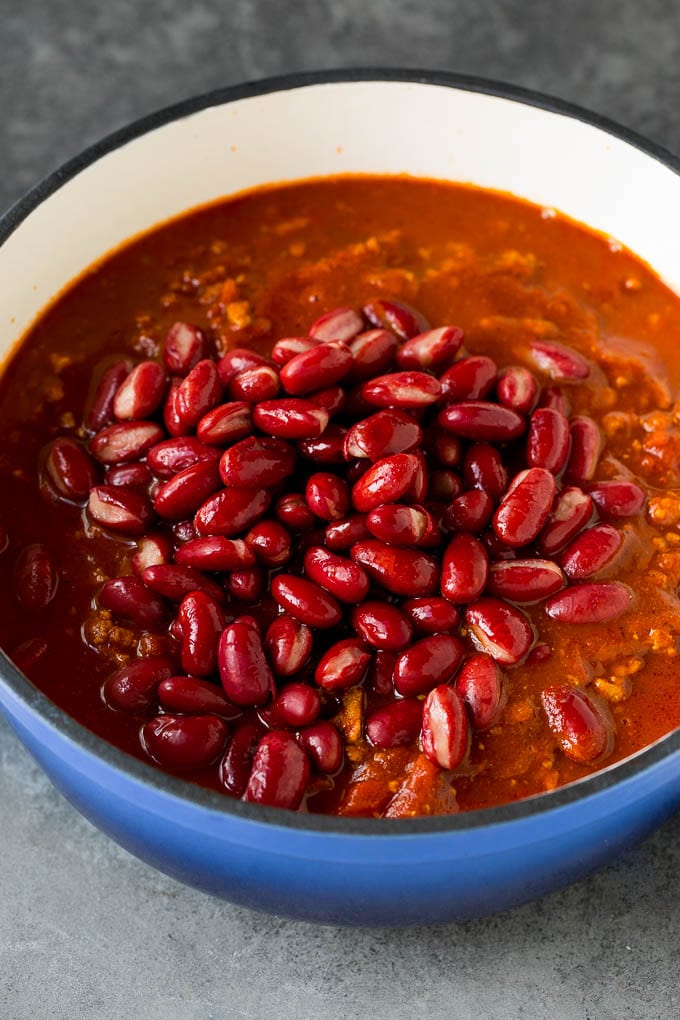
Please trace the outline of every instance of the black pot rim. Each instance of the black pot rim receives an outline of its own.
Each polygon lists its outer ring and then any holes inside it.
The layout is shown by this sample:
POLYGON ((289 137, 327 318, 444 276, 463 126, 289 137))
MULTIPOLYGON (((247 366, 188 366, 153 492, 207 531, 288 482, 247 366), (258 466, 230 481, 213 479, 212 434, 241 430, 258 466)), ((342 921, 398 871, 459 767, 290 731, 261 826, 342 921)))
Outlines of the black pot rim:
MULTIPOLYGON (((636 754, 597 773, 559 789, 496 807, 446 816, 397 820, 355 818, 306 814, 249 804, 204 788, 168 774, 124 752, 81 725, 31 684, 4 654, 0 652, 0 677, 29 711, 37 714, 63 737, 134 780, 194 806, 248 821, 325 834, 383 837, 447 834, 505 824, 564 808, 603 792, 640 774, 680 750, 680 729, 672 732, 636 754)), ((93 144, 41 180, 0 218, 0 245, 6 241, 30 213, 73 177, 108 153, 157 128, 210 107, 260 95, 323 84, 368 82, 399 82, 434 85, 507 99, 589 124, 633 146, 680 175, 680 159, 661 146, 610 119, 560 99, 542 93, 497 81, 443 71, 390 68, 358 68, 295 73, 219 88, 162 109, 134 121, 93 144)))

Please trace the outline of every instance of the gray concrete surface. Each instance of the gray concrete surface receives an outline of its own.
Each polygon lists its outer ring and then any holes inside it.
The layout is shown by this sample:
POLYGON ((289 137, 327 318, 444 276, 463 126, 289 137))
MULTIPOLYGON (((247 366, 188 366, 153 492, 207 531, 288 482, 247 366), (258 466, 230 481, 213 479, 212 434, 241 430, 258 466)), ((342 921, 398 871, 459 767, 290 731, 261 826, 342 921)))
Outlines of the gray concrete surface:
MULTIPOLYGON (((490 919, 449 927, 379 932, 325 929, 252 914, 186 889, 141 864, 93 829, 53 790, 4 724, 0 722, 0 1019, 260 1020, 274 1015, 281 1020, 370 1016, 372 1020, 431 1018, 545 1018, 603 1020, 680 1017, 677 962, 680 949, 680 818, 669 822, 656 836, 591 879, 535 904, 490 919)), ((291 70, 363 64, 438 67, 499 78, 554 93, 606 113, 678 151, 680 147, 680 7, 671 0, 544 0, 540 3, 481 0, 253 0, 136 3, 132 0, 2 0, 0 10, 0 206, 6 206, 37 178, 99 136, 144 112, 218 85, 291 70)))

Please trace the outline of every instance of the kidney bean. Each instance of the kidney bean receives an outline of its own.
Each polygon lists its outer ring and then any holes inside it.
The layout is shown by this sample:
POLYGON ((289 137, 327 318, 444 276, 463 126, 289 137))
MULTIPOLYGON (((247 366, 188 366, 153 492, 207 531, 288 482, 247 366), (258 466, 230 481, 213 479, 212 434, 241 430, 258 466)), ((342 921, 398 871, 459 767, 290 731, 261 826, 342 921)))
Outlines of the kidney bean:
POLYGON ((517 438, 525 431, 526 425, 525 420, 513 410, 481 400, 471 400, 449 405, 440 412, 437 421, 444 428, 463 438, 479 441, 502 442, 517 438))
POLYGON ((531 604, 540 601, 561 590, 565 584, 564 574, 558 565, 551 561, 537 558, 493 563, 490 568, 487 589, 488 594, 514 602, 531 604))
POLYGON ((90 441, 90 450, 94 458, 105 465, 127 463, 138 460, 163 438, 163 431, 156 423, 148 421, 136 421, 113 424, 99 431, 90 441))
POLYGON ((409 597, 434 594, 439 578, 438 562, 423 552, 403 547, 393 547, 377 540, 370 539, 355 544, 349 553, 353 561, 361 564, 368 574, 384 588, 394 594, 409 597))
POLYGON ((180 545, 194 540, 197 536, 196 529, 191 521, 180 521, 171 525, 171 530, 175 540, 180 545))
POLYGON ((405 698, 398 701, 394 701, 372 712, 366 720, 366 732, 368 739, 373 746, 384 749, 413 745, 418 738, 421 730, 423 713, 423 702, 417 698, 405 698))
POLYGON ((281 677, 289 677, 294 675, 302 669, 310 657, 313 643, 311 632, 308 627, 286 615, 282 613, 272 621, 267 630, 265 638, 265 646, 274 672, 281 677))
POLYGON ((48 649, 48 642, 41 638, 32 638, 21 643, 13 649, 9 656, 17 668, 26 675, 30 676, 32 670, 48 649))
POLYGON ((272 717, 275 724, 285 725, 297 729, 310 725, 315 722, 321 709, 321 698, 315 689, 304 683, 295 682, 282 687, 272 706, 272 717))
POLYGON ((426 318, 418 311, 404 302, 379 298, 367 303, 362 310, 365 317, 374 327, 388 329, 403 341, 429 330, 430 326, 426 318))
POLYGON ((444 598, 437 596, 431 596, 407 600, 402 603, 402 609, 410 619, 416 633, 423 635, 428 635, 453 631, 459 626, 459 614, 455 607, 444 598))
POLYGON ((397 656, 396 652, 384 650, 377 650, 374 654, 369 669, 367 678, 369 686, 377 695, 388 696, 394 695, 393 674, 397 656))
POLYGON ((318 437, 325 430, 329 420, 329 414, 310 400, 298 398, 285 398, 278 400, 265 400, 256 405, 253 412, 253 422, 262 431, 272 436, 287 439, 304 439, 318 437))
POLYGON ((272 349, 271 356, 273 362, 280 367, 284 365, 298 354, 305 352, 318 345, 320 341, 311 337, 291 337, 278 340, 272 349))
POLYGON ((479 653, 467 659, 459 671, 456 680, 456 690, 468 708, 473 729, 480 731, 490 728, 498 719, 504 701, 503 675, 496 662, 489 656, 483 653, 479 653))
POLYGON ((306 753, 289 733, 274 730, 268 733, 261 739, 256 750, 250 775, 244 796, 246 801, 282 808, 296 809, 300 806, 309 780, 310 770, 309 760, 306 753))
POLYGON ((442 524, 445 529, 452 532, 459 531, 465 531, 478 534, 485 528, 492 516, 494 504, 487 491, 474 489, 465 492, 453 499, 451 503, 444 512, 442 524))
POLYGON ((419 450, 410 455, 416 458, 416 469, 414 479, 405 497, 407 502, 418 504, 423 504, 428 494, 428 482, 427 463, 422 452, 419 450))
POLYGON ((599 512, 603 516, 616 519, 634 516, 643 509, 645 502, 645 494, 641 487, 633 482, 625 480, 613 480, 611 481, 602 481, 593 486, 589 487, 589 493, 599 512))
POLYGON ((405 412, 396 410, 382 410, 354 424, 347 432, 344 443, 344 454, 346 459, 357 458, 367 458, 372 461, 378 461, 389 456, 412 451, 421 443, 423 435, 422 430, 418 423, 405 412))
POLYGON ((580 764, 587 764, 602 758, 611 750, 613 736, 611 720, 607 719, 587 694, 580 690, 565 684, 556 684, 548 687, 541 693, 541 699, 550 729, 556 737, 564 754, 572 760, 580 764))
POLYGON ((502 371, 499 378, 496 391, 498 400, 502 405, 525 415, 530 414, 536 404, 539 393, 539 388, 537 380, 529 370, 520 366, 511 366, 502 371))
POLYGON ((630 588, 618 582, 608 583, 587 583, 572 586, 548 600, 545 606, 546 613, 554 620, 570 624, 607 622, 618 618, 630 608, 633 601, 633 594, 630 588))
POLYGON ((192 426, 186 422, 179 412, 178 407, 178 399, 179 387, 182 380, 174 377, 170 382, 164 402, 162 415, 165 428, 171 437, 180 437, 188 435, 192 430, 192 426))
POLYGON ((566 487, 558 496, 551 514, 538 539, 538 548, 543 555, 551 556, 562 550, 592 519, 593 509, 593 501, 590 495, 585 494, 579 487, 566 487))
POLYGON ((448 502, 458 497, 461 491, 462 484, 457 474, 451 470, 445 469, 436 469, 431 471, 428 482, 430 498, 437 502, 448 502))
POLYGON ((535 539, 545 524, 550 513, 556 489, 554 477, 547 469, 535 467, 520 472, 512 481, 493 518, 493 528, 496 535, 504 544, 514 548, 524 546, 535 539))
POLYGON ((324 521, 334 521, 343 519, 350 508, 350 493, 348 484, 342 477, 328 472, 318 472, 311 475, 307 482, 305 493, 306 502, 314 515, 324 521))
POLYGON ((134 713, 144 713, 154 704, 159 683, 173 673, 173 661, 166 657, 154 656, 131 662, 115 672, 103 685, 102 694, 107 704, 117 710, 134 713))
POLYGON ((275 505, 274 510, 277 519, 290 530, 296 533, 302 532, 314 527, 318 521, 308 506, 304 495, 300 493, 289 493, 279 498, 275 505))
POLYGON ((302 396, 335 384, 346 376, 352 365, 352 355, 345 343, 330 342, 322 343, 292 358, 281 368, 280 381, 285 391, 293 396, 302 396))
POLYGON ((361 398, 370 405, 388 408, 416 409, 426 407, 436 402, 441 394, 441 385, 436 378, 424 372, 414 371, 402 371, 375 377, 361 384, 360 391, 361 398))
POLYGON ((212 715, 179 716, 169 715, 160 715, 143 726, 143 745, 151 757, 162 766, 177 770, 186 771, 206 767, 222 754, 228 737, 228 730, 225 722, 219 717, 212 715))
POLYGON ((440 380, 442 389, 440 403, 446 405, 461 401, 475 401, 482 400, 492 391, 497 379, 497 364, 490 358, 483 355, 472 355, 461 359, 444 372, 440 380))
POLYGON ((486 491, 493 501, 498 501, 508 486, 508 473, 498 449, 488 443, 475 443, 466 450, 463 465, 463 478, 466 487, 470 489, 474 488, 486 491))
POLYGON ((469 533, 461 532, 452 538, 443 554, 441 574, 441 590, 443 597, 456 604, 464 604, 475 601, 485 588, 488 576, 489 564, 488 554, 483 543, 469 533))
POLYGON ((298 743, 307 753, 312 763, 321 773, 333 775, 339 771, 343 760, 343 747, 341 738, 336 728, 329 722, 323 721, 305 728, 301 731, 298 738, 298 743))
POLYGON ((243 439, 223 452, 220 462, 220 473, 225 486, 245 489, 268 488, 278 485, 294 472, 296 459, 294 448, 284 440, 267 437, 258 437, 253 436, 243 439))
POLYGON ((321 657, 314 672, 314 678, 318 686, 330 691, 349 687, 359 683, 365 674, 371 659, 371 652, 360 638, 348 638, 339 641, 332 645, 321 657))
POLYGON ((235 719, 241 714, 239 709, 230 703, 220 688, 211 682, 186 676, 176 676, 170 675, 159 683, 157 693, 159 702, 165 711, 190 715, 217 715, 229 720, 235 719))
POLYGON ((319 437, 300 441, 297 445, 299 452, 310 460, 320 464, 344 464, 345 460, 343 451, 347 430, 344 426, 329 425, 319 437))
POLYGON ((91 488, 88 503, 88 512, 91 519, 100 526, 115 533, 133 537, 143 535, 149 528, 154 518, 150 503, 144 494, 131 489, 113 486, 102 485, 91 488))
POLYGON ((516 607, 494 598, 482 598, 465 609, 465 623, 476 646, 495 660, 505 665, 513 665, 521 661, 529 651, 534 640, 534 634, 530 623, 526 616, 516 607))
POLYGON ((199 536, 216 535, 233 536, 247 529, 264 516, 271 502, 271 494, 265 489, 250 489, 226 488, 211 497, 198 509, 194 518, 194 525, 199 536))
POLYGON ((590 373, 590 366, 586 360, 574 350, 559 343, 539 340, 530 342, 529 347, 530 356, 538 368, 552 379, 558 381, 576 381, 586 379, 590 373))
POLYGON ((244 401, 250 404, 256 404, 273 400, 280 391, 280 383, 278 371, 269 365, 262 365, 244 371, 236 375, 229 383, 227 389, 229 397, 235 401, 244 401))
POLYGON ((395 502, 405 496, 414 482, 418 468, 418 461, 413 454, 402 453, 381 459, 371 466, 352 488, 352 501, 357 511, 366 512, 382 504, 395 502))
POLYGON ((238 618, 225 627, 221 635, 218 646, 218 667, 223 688, 229 700, 238 705, 247 706, 255 706, 264 704, 275 689, 274 678, 265 655, 261 637, 258 631, 248 623, 238 618))
POLYGON ((237 797, 242 797, 245 792, 252 767, 253 760, 259 741, 263 734, 261 724, 246 722, 237 728, 219 765, 219 773, 221 782, 228 792, 237 797))
POLYGON ((555 385, 553 386, 543 387, 540 392, 538 406, 542 408, 552 408, 558 411, 568 418, 571 412, 571 404, 562 387, 555 385))
POLYGON ((570 424, 571 450, 565 472, 565 479, 570 483, 581 486, 586 482, 593 478, 603 446, 603 439, 597 424, 587 416, 581 416, 572 419, 570 424))
POLYGON ((119 387, 130 371, 131 363, 127 360, 118 360, 107 367, 103 372, 96 387, 92 400, 84 415, 84 427, 91 432, 98 432, 114 421, 113 403, 119 387))
POLYGON ((248 348, 231 348, 220 360, 217 365, 218 374, 223 387, 227 387, 231 381, 239 374, 253 368, 271 365, 270 361, 262 355, 248 348))
POLYGON ((300 622, 312 627, 323 629, 335 626, 340 622, 342 614, 336 599, 318 585, 304 578, 289 574, 279 574, 271 582, 271 591, 274 598, 283 610, 300 622))
POLYGON ((124 576, 107 580, 103 585, 99 594, 99 603, 102 608, 109 610, 117 616, 144 630, 159 630, 166 619, 165 603, 146 587, 140 578, 129 576, 124 576))
POLYGON ((146 494, 153 480, 153 476, 147 464, 143 462, 114 465, 105 470, 104 484, 120 487, 136 489, 146 494))
POLYGON ((197 590, 189 593, 182 600, 179 608, 178 619, 182 634, 181 647, 181 666, 186 672, 198 677, 209 677, 217 671, 217 646, 220 635, 226 623, 224 614, 218 601, 204 591, 197 590))
POLYGON ((143 571, 142 580, 146 586, 157 594, 172 601, 180 602, 187 595, 194 592, 203 592, 219 603, 224 601, 224 593, 220 585, 195 568, 188 566, 182 566, 175 564, 161 564, 149 566, 143 571))
POLYGON ((427 443, 429 451, 436 461, 443 467, 452 469, 458 467, 463 459, 463 448, 461 440, 434 424, 427 430, 427 443))
POLYGON ((339 555, 320 546, 308 547, 304 555, 304 567, 306 575, 316 584, 325 589, 342 602, 356 604, 366 598, 369 588, 369 579, 362 567, 348 558, 339 555))
POLYGON ((45 459, 45 471, 53 488, 60 497, 76 502, 81 502, 88 498, 89 489, 97 483, 97 470, 85 447, 77 441, 67 437, 60 437, 50 442, 45 459))
POLYGON ((544 642, 540 642, 535 645, 525 660, 525 664, 530 667, 533 667, 546 661, 552 656, 552 649, 550 645, 544 642))
POLYGON ((218 463, 213 460, 201 461, 183 469, 159 487, 154 498, 154 509, 159 516, 165 520, 178 521, 192 515, 205 501, 212 494, 221 487, 220 475, 218 463))
POLYGON ((352 382, 361 382, 385 372, 392 367, 398 348, 398 343, 394 334, 388 330, 382 329, 374 329, 361 333, 349 342, 349 348, 352 354, 353 360, 347 379, 352 382))
POLYGON ((371 534, 382 541, 398 545, 419 545, 425 534, 428 526, 429 520, 428 514, 423 510, 418 508, 395 504, 385 504, 370 511, 366 518, 366 527, 371 534))
POLYGON ((58 584, 58 573, 51 554, 45 545, 38 543, 32 543, 22 549, 16 561, 14 572, 14 589, 17 600, 22 607, 32 612, 38 612, 46 609, 55 596, 58 584))
POLYGON ((131 565, 136 575, 140 577, 146 567, 171 562, 173 550, 172 542, 169 536, 162 532, 155 532, 143 537, 138 541, 136 552, 132 555, 131 565))
POLYGON ((338 307, 318 317, 311 326, 309 332, 310 337, 323 342, 334 341, 351 341, 360 333, 364 325, 362 317, 355 309, 347 307, 338 307))
POLYGON ((401 609, 386 602, 371 600, 355 606, 351 613, 351 625, 363 641, 375 648, 386 651, 402 651, 410 642, 413 635, 413 628, 409 619, 401 609))
POLYGON ((599 524, 582 532, 569 544, 560 557, 560 564, 571 581, 579 581, 588 579, 599 573, 613 561, 623 544, 623 533, 611 525, 599 524))
POLYGON ((253 431, 253 420, 251 416, 251 406, 245 400, 235 400, 228 403, 220 404, 207 412, 199 421, 197 427, 197 436, 200 443, 226 446, 250 435, 253 431))
POLYGON ((205 359, 209 354, 208 344, 204 333, 199 327, 185 322, 175 322, 164 339, 164 361, 169 371, 175 376, 185 376, 201 360, 205 359))
POLYGON ((440 368, 452 361, 459 349, 464 339, 463 331, 459 327, 450 326, 429 330, 411 338, 397 351, 396 362, 400 369, 421 369, 430 370, 440 368))
POLYGON ((215 363, 208 359, 203 359, 194 366, 182 381, 177 389, 175 410, 180 424, 186 427, 195 427, 207 412, 218 404, 222 395, 222 383, 215 363))
POLYGON ((343 519, 329 524, 326 529, 325 536, 325 545, 334 552, 340 552, 348 550, 357 542, 370 537, 370 533, 366 525, 366 514, 353 514, 343 519))
POLYGON ((190 539, 175 552, 175 561, 178 565, 194 567, 206 571, 232 571, 255 566, 255 555, 243 539, 231 539, 221 536, 206 537, 190 539))
POLYGON ((227 583, 227 589, 235 599, 246 602, 258 602, 263 596, 265 589, 265 577, 263 572, 259 567, 246 570, 235 571, 230 574, 227 583))
POLYGON ((143 361, 135 366, 119 386, 113 401, 113 411, 116 418, 120 420, 144 419, 154 414, 160 406, 164 396, 166 387, 166 378, 164 369, 156 361, 143 361))
POLYGON ((454 770, 460 766, 467 754, 470 742, 469 725, 465 707, 457 691, 449 685, 442 685, 429 692, 424 704, 422 726, 422 745, 424 754, 435 764, 444 769, 454 770))
POLYGON ((571 442, 569 423, 566 417, 559 411, 549 408, 540 408, 531 415, 527 441, 527 459, 530 466, 544 468, 557 476, 566 465, 570 450, 571 442))
POLYGON ((464 646, 458 638, 445 634, 436 634, 422 638, 414 643, 400 654, 396 661, 394 673, 394 686, 398 693, 405 697, 415 696, 426 693, 440 684, 448 682, 454 675, 462 662, 464 654, 464 646))
POLYGON ((280 522, 273 520, 264 520, 256 524, 250 529, 245 538, 245 542, 257 561, 267 566, 278 566, 284 564, 290 559, 292 542, 290 533, 280 522))
POLYGON ((339 385, 334 385, 314 392, 308 396, 308 399, 321 410, 327 412, 330 419, 344 409, 346 402, 346 397, 345 390, 339 385))
POLYGON ((168 480, 176 475, 181 471, 198 463, 218 461, 222 452, 211 446, 205 444, 194 436, 183 436, 164 440, 156 444, 148 451, 147 460, 148 466, 157 477, 164 480, 168 480))

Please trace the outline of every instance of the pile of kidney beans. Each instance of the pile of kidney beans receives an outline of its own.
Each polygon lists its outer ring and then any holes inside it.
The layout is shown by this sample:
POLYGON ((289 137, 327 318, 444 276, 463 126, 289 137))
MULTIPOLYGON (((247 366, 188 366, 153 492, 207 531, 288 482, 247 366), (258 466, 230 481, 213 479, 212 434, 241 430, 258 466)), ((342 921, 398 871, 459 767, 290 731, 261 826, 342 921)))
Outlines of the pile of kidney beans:
MULTIPOLYGON (((538 639, 521 605, 542 603, 546 615, 564 624, 599 623, 618 617, 631 605, 632 592, 622 583, 591 580, 617 554, 623 538, 615 520, 640 512, 645 498, 642 488, 627 480, 592 483, 603 442, 597 423, 585 416, 571 417, 564 387, 587 379, 592 367, 579 353, 556 342, 529 341, 526 366, 499 369, 490 357, 462 353, 463 332, 453 325, 432 329, 419 313, 398 301, 374 300, 360 311, 339 307, 315 321, 306 336, 278 340, 269 359, 249 349, 234 349, 217 358, 204 331, 187 323, 175 323, 164 341, 163 361, 116 362, 103 373, 84 421, 86 441, 61 436, 49 448, 43 471, 53 490, 66 501, 86 504, 90 521, 135 544, 131 575, 106 580, 98 596, 99 606, 140 631, 170 632, 177 655, 141 658, 121 668, 104 685, 104 698, 113 709, 142 716, 141 742, 153 760, 174 770, 196 770, 217 762, 225 790, 250 801, 298 809, 313 773, 331 776, 343 767, 343 739, 331 720, 346 689, 364 683, 373 694, 362 737, 377 749, 417 744, 438 767, 454 770, 465 762, 472 730, 485 730, 497 720, 505 699, 503 667, 545 659, 552 650, 538 639)), ((546 719, 566 754, 580 762, 598 761, 610 747, 611 729, 598 705, 579 689, 555 682, 542 693, 546 719)), ((24 550, 17 568, 19 599, 34 610, 48 603, 55 591, 54 571, 46 548, 37 544, 24 550)))

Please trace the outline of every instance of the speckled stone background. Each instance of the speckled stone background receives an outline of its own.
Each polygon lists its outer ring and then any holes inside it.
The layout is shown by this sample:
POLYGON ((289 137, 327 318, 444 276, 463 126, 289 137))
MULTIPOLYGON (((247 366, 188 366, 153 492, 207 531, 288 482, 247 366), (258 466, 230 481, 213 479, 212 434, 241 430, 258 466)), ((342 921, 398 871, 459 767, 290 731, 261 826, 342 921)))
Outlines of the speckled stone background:
MULTIPOLYGON (((485 1018, 583 1020, 680 1017, 680 817, 670 822, 645 844, 578 886, 503 915, 455 926, 399 931, 352 931, 317 927, 251 914, 184 888, 137 861, 92 828, 55 792, 6 727, 0 722, 0 1017, 4 1020, 119 1020, 309 1020, 367 1016, 374 1020, 485 1018)), ((548 0, 539 3, 484 0, 159 0, 145 4, 130 0, 1 0, 0 22, 0 207, 10 204, 35 180, 92 141, 134 117, 211 87, 291 70, 363 65, 443 68, 497 78, 560 95, 613 117, 680 152, 680 6, 672 0, 548 0)))

